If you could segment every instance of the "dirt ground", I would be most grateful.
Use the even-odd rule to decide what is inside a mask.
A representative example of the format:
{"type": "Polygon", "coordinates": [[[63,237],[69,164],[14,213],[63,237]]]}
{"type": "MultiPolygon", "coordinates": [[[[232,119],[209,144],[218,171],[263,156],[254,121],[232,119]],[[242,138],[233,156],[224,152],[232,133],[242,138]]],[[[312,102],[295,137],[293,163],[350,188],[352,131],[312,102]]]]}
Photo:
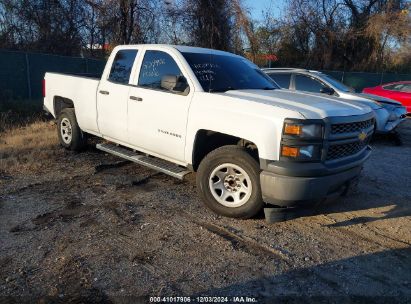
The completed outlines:
{"type": "Polygon", "coordinates": [[[397,146],[388,138],[380,138],[372,143],[374,150],[363,171],[358,191],[320,208],[316,214],[269,225],[262,215],[252,220],[238,220],[220,217],[205,208],[196,194],[194,173],[184,182],[96,150],[92,145],[83,153],[69,152],[58,146],[55,126],[51,123],[38,123],[0,133],[0,302],[18,302],[39,299],[44,302],[101,302],[124,303],[149,300],[148,296],[192,296],[191,300],[198,296],[224,296],[233,301],[232,296],[252,296],[261,301],[309,302],[316,301],[354,302],[375,301],[384,303],[411,302],[411,118],[399,130],[404,142],[403,146],[397,146]]]}

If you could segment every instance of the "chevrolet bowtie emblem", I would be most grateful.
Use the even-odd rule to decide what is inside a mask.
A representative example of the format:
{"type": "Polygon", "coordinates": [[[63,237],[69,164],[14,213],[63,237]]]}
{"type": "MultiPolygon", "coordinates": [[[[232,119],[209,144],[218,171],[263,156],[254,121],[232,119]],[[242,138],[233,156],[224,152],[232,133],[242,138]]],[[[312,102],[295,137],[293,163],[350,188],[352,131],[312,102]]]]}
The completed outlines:
{"type": "Polygon", "coordinates": [[[363,130],[358,136],[358,137],[360,141],[364,141],[366,139],[367,135],[363,130]]]}

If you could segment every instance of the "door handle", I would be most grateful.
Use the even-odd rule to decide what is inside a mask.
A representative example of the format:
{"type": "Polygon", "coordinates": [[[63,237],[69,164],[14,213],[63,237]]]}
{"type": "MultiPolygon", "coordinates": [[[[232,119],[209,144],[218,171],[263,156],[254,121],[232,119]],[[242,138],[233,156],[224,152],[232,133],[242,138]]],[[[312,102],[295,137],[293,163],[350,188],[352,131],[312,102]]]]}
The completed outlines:
{"type": "Polygon", "coordinates": [[[143,102],[143,99],[139,97],[133,96],[128,97],[132,100],[141,102],[142,100],[143,102]]]}
{"type": "Polygon", "coordinates": [[[109,95],[109,92],[108,91],[100,90],[99,93],[105,95],[109,95]]]}

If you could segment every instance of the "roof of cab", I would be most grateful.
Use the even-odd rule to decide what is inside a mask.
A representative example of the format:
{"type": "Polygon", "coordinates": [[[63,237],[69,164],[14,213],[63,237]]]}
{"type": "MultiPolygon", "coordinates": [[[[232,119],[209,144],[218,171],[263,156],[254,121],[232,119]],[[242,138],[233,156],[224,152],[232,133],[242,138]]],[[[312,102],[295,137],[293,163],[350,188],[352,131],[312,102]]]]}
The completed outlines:
{"type": "Polygon", "coordinates": [[[268,72],[301,72],[318,73],[322,73],[321,71],[305,69],[303,68],[264,68],[261,70],[268,72]]]}
{"type": "Polygon", "coordinates": [[[322,71],[305,69],[301,68],[263,68],[265,69],[261,69],[268,74],[279,73],[293,73],[310,74],[325,75],[322,71]]]}
{"type": "Polygon", "coordinates": [[[237,56],[235,54],[223,51],[206,48],[195,47],[189,46],[179,45],[159,44],[141,44],[137,45],[124,45],[118,46],[119,48],[124,47],[130,48],[131,47],[161,47],[170,49],[172,48],[176,49],[181,52],[196,53],[204,53],[208,54],[210,53],[218,55],[233,56],[237,56]]]}

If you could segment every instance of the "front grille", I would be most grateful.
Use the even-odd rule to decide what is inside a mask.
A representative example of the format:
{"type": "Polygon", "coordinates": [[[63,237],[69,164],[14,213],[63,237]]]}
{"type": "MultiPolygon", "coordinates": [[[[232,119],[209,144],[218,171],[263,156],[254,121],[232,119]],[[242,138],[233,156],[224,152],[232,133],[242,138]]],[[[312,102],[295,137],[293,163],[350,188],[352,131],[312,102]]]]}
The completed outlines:
{"type": "Polygon", "coordinates": [[[362,130],[367,129],[373,125],[374,124],[374,120],[373,118],[368,120],[357,122],[348,123],[334,124],[331,125],[331,134],[338,134],[347,133],[358,132],[362,130]]]}
{"type": "Polygon", "coordinates": [[[327,156],[326,160],[333,160],[337,159],[356,154],[357,153],[364,149],[368,144],[369,140],[369,138],[368,138],[364,141],[358,141],[350,143],[344,144],[339,144],[331,145],[328,150],[327,156]]]}

